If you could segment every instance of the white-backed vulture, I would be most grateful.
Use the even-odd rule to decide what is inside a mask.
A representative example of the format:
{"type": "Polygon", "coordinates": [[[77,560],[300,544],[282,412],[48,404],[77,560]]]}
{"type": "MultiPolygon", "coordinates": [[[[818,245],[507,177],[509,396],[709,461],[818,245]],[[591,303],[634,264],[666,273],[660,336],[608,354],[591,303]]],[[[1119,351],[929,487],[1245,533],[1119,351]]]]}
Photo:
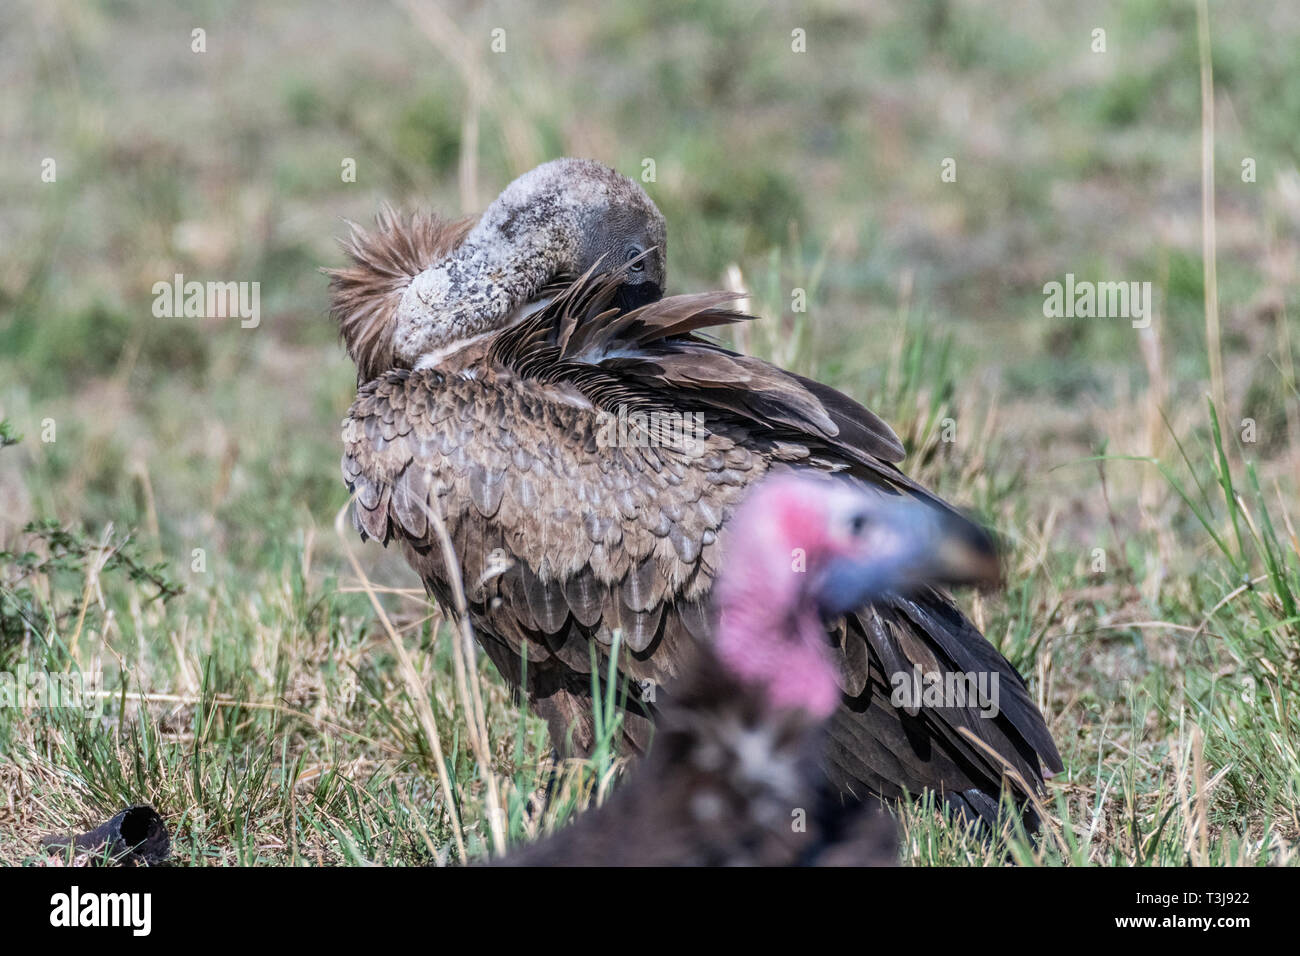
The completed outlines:
{"type": "MultiPolygon", "coordinates": [[[[751,318],[731,311],[732,294],[708,293],[657,298],[664,286],[666,229],[658,210],[638,186],[595,162],[557,159],[514,181],[474,225],[382,214],[377,232],[355,231],[346,247],[355,265],[331,273],[335,315],[362,382],[343,426],[343,475],[356,497],[354,518],[363,535],[398,545],[436,599],[449,602],[448,579],[425,508],[437,510],[453,540],[477,637],[496,666],[548,722],[556,747],[581,752],[591,745],[590,644],[607,651],[616,628],[622,632],[620,671],[634,687],[624,727],[630,744],[644,748],[661,688],[677,677],[694,638],[709,636],[708,598],[722,560],[720,534],[746,490],[769,472],[835,472],[851,482],[947,506],[897,468],[905,451],[891,429],[869,410],[832,388],[722,347],[702,332],[751,318]]],[[[1020,675],[939,589],[927,588],[906,597],[889,597],[828,623],[828,642],[835,650],[841,703],[829,723],[824,767],[840,792],[895,798],[932,788],[957,810],[992,823],[1005,783],[1033,825],[1026,795],[1062,766],[1055,744],[1020,675]],[[935,673],[996,687],[996,712],[980,699],[890,703],[899,676],[935,673]]]]}

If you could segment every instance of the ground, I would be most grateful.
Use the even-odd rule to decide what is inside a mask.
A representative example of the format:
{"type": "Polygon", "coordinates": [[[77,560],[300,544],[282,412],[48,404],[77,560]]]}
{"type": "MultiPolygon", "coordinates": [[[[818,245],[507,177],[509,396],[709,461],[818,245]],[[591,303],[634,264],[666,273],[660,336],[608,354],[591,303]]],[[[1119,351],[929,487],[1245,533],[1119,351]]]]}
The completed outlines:
{"type": "Polygon", "coordinates": [[[1294,368],[1300,251],[1300,178],[1295,150],[1300,8],[1214,2],[1202,50],[1195,3],[924,2],[682,5],[665,0],[524,12],[509,5],[402,0],[378,6],[195,3],[163,13],[142,0],[94,3],[26,3],[4,14],[0,54],[13,95],[0,102],[5,255],[0,270],[0,470],[0,670],[102,675],[99,718],[69,708],[0,706],[0,863],[35,863],[40,834],[90,827],[130,803],[151,802],[169,820],[177,859],[194,865],[456,861],[490,851],[489,808],[503,807],[507,840],[530,839],[608,789],[621,764],[611,753],[565,769],[567,784],[541,816],[532,797],[548,770],[544,726],[522,711],[486,662],[458,681],[459,641],[397,555],[340,532],[339,424],[357,384],[329,321],[322,265],[337,265],[344,218],[368,222],[382,201],[455,213],[480,209],[515,174],[555,155],[592,155],[641,180],[668,218],[670,292],[741,284],[765,322],[741,332],[736,344],[843,388],[892,422],[909,447],[905,468],[994,525],[1009,546],[1006,593],[962,599],[990,639],[1027,675],[1068,767],[1050,786],[1046,837],[982,842],[923,804],[899,811],[907,864],[1276,864],[1296,862],[1300,803],[1297,497],[1300,411],[1294,368]],[[1154,322],[1045,316],[1045,283],[1150,281],[1157,300],[1154,322]],[[158,317],[153,285],[185,278],[260,283],[260,319],[158,317]],[[1214,272],[1204,262],[1202,76],[1213,65],[1214,272]],[[486,740],[464,717],[478,687],[486,740]],[[1212,414],[1219,355],[1223,394],[1212,414]]]}

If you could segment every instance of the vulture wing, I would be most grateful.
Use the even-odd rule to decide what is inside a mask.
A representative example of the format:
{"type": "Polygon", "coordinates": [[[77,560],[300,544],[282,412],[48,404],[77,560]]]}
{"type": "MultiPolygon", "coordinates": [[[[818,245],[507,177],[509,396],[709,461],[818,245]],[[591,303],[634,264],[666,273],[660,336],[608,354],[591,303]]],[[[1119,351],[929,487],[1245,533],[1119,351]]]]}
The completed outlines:
{"type": "MultiPolygon", "coordinates": [[[[461,565],[476,630],[489,656],[549,722],[554,742],[581,750],[591,745],[590,646],[607,653],[615,630],[622,632],[621,672],[634,683],[625,732],[634,746],[645,746],[658,688],[676,677],[695,640],[708,634],[707,598],[721,555],[723,525],[750,485],[768,472],[794,468],[818,471],[944,504],[897,469],[904,451],[891,429],[870,411],[837,391],[710,342],[699,331],[751,318],[730,310],[731,293],[674,296],[623,314],[613,306],[619,275],[580,278],[538,312],[436,370],[393,370],[363,386],[344,424],[343,476],[356,495],[355,520],[362,533],[386,543],[395,538],[436,598],[448,600],[447,580],[426,505],[445,520],[461,565]]],[[[839,650],[844,704],[831,722],[828,773],[841,790],[894,797],[932,787],[961,811],[992,821],[1007,768],[1018,799],[1041,787],[1043,771],[1063,768],[1055,745],[1019,674],[941,592],[879,604],[836,624],[829,636],[839,650]],[[997,682],[999,712],[982,716],[979,704],[906,710],[891,705],[891,675],[932,672],[985,674],[997,682]]]]}

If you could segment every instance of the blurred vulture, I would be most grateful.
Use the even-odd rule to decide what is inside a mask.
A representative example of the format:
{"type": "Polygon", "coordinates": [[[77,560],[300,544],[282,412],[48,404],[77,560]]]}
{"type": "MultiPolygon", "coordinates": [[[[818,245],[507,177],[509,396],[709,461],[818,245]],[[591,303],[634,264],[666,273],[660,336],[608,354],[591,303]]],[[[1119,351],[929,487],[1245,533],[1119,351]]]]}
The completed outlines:
{"type": "Polygon", "coordinates": [[[510,865],[889,865],[898,861],[893,820],[873,801],[844,805],[818,769],[826,724],[839,706],[840,690],[823,622],[895,593],[906,594],[932,584],[985,583],[996,576],[997,561],[987,537],[963,519],[904,498],[856,490],[838,482],[787,477],[762,482],[731,519],[726,533],[728,556],[713,590],[715,628],[711,644],[698,646],[660,716],[649,755],[605,804],[558,834],[506,857],[510,865]]]}
{"type": "MultiPolygon", "coordinates": [[[[561,752],[583,753],[592,745],[591,646],[606,654],[616,630],[623,636],[618,670],[633,688],[623,729],[628,746],[644,750],[652,723],[696,642],[712,633],[707,603],[723,558],[722,531],[748,488],[767,474],[832,473],[846,483],[948,507],[898,470],[905,451],[891,429],[869,410],[829,387],[720,346],[703,331],[751,318],[732,311],[728,292],[664,297],[666,229],[660,213],[638,185],[592,161],[557,159],[514,180],[476,223],[398,217],[385,209],[374,233],[355,228],[345,247],[354,265],[332,272],[333,312],[362,384],[343,426],[343,476],[355,497],[354,520],[363,536],[398,544],[435,599],[448,603],[451,591],[430,512],[446,523],[461,569],[473,624],[484,650],[510,683],[522,688],[561,752]]],[[[940,590],[925,586],[825,621],[841,700],[828,724],[823,767],[838,793],[896,798],[933,789],[957,812],[993,824],[1004,785],[1032,828],[1037,822],[1027,801],[1062,764],[1055,745],[1019,674],[940,590]],[[978,680],[994,697],[922,694],[921,689],[970,687],[978,680]]]]}

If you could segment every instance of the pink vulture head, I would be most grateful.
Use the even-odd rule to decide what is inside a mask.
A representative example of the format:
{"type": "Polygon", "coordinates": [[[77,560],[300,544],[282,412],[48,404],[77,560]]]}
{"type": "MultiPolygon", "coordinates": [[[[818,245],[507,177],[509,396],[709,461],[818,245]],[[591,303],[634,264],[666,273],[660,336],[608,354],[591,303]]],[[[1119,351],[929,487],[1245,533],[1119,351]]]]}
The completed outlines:
{"type": "Polygon", "coordinates": [[[930,586],[994,583],[999,578],[999,562],[991,538],[975,524],[953,512],[908,496],[855,487],[835,479],[784,476],[766,480],[747,498],[731,522],[725,546],[724,568],[714,594],[718,619],[714,649],[723,666],[739,680],[759,689],[773,709],[804,711],[817,720],[828,718],[840,700],[825,622],[893,595],[903,597],[930,586]]]}

